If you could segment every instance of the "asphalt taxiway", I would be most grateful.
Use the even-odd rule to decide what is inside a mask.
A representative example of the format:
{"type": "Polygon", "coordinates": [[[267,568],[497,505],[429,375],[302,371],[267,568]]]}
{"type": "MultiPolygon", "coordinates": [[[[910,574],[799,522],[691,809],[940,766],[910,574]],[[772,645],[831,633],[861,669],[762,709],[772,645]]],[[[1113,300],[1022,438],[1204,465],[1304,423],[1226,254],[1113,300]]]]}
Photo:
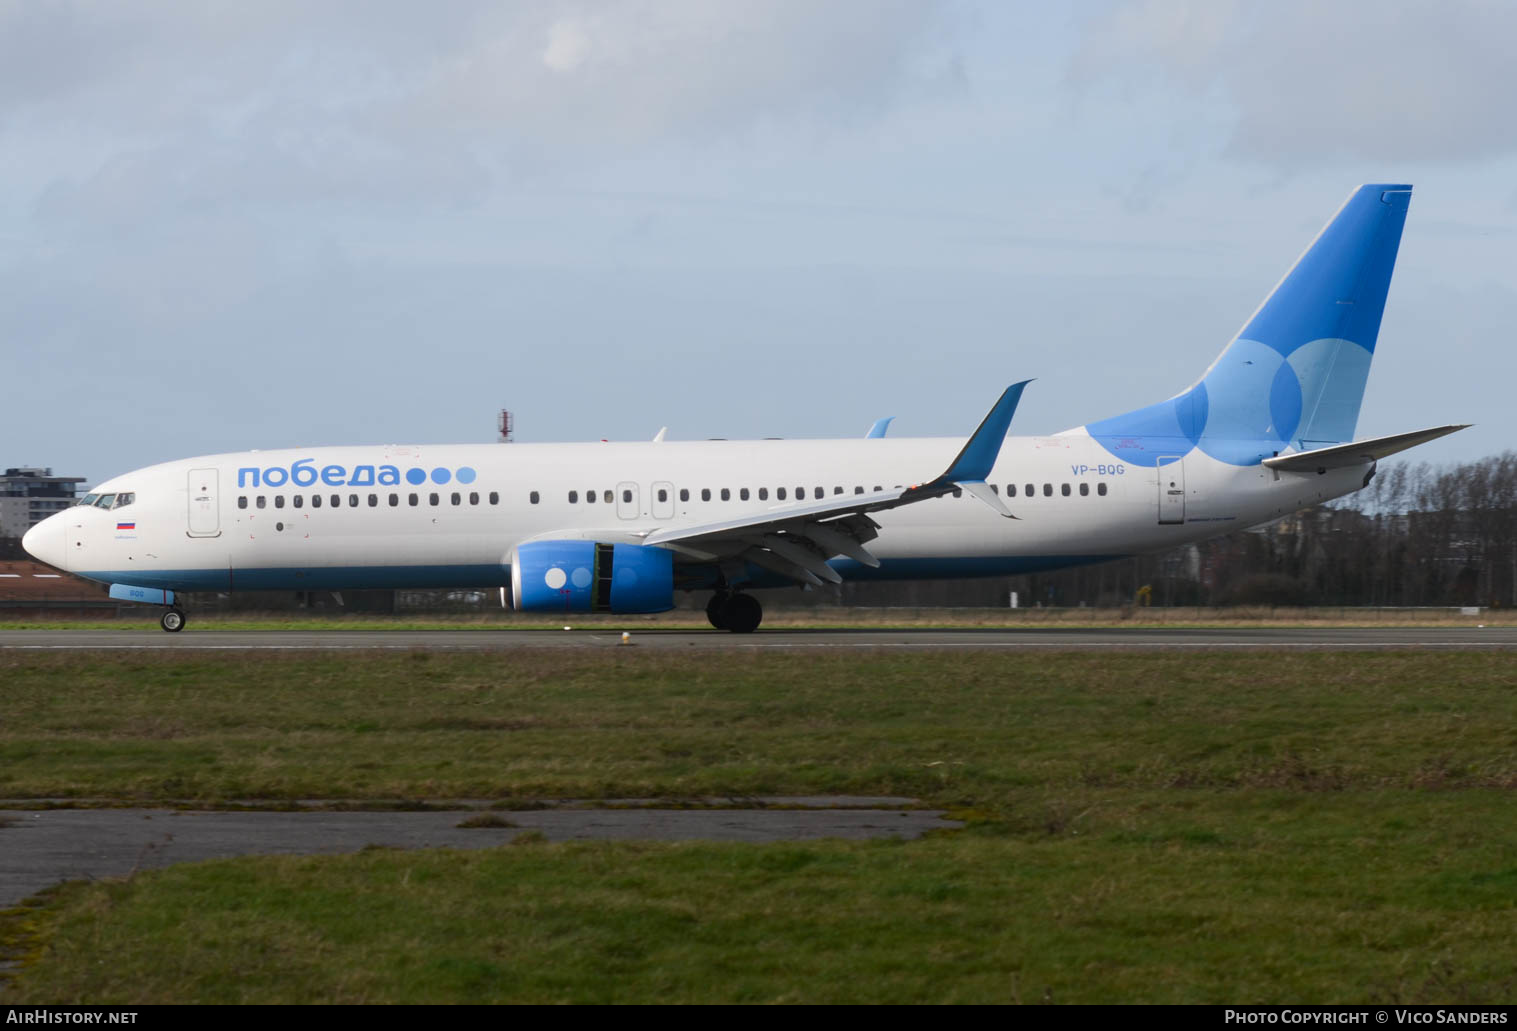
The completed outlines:
{"type": "Polygon", "coordinates": [[[0,810],[0,910],[61,881],[118,877],[176,863],[249,855],[350,853],[367,847],[481,849],[508,845],[515,837],[533,830],[554,841],[573,839],[762,842],[821,839],[917,838],[928,830],[961,827],[938,810],[906,808],[911,799],[806,799],[746,800],[731,808],[662,809],[640,805],[604,809],[571,804],[526,811],[212,811],[110,808],[0,810]],[[470,819],[496,826],[459,826],[470,819]]]}
{"type": "Polygon", "coordinates": [[[842,649],[1129,650],[1169,649],[1210,650],[1297,649],[1352,650],[1432,649],[1517,649],[1517,626],[1453,626],[1342,628],[1303,627],[1169,628],[776,629],[741,635],[709,630],[640,629],[631,625],[625,644],[621,628],[550,630],[490,629],[460,630],[187,630],[173,635],[156,629],[0,631],[0,649],[59,651],[110,650],[190,651],[199,650],[314,650],[487,651],[549,647],[582,649],[607,648],[701,649],[719,651],[842,649]]]}

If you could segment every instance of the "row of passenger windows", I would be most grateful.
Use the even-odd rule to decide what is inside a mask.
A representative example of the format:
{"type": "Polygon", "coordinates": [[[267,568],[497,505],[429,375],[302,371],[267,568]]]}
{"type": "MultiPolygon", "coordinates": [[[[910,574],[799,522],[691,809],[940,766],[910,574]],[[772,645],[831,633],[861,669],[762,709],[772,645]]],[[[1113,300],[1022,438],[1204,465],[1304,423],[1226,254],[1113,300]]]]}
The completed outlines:
{"type": "MultiPolygon", "coordinates": [[[[303,507],[320,508],[326,503],[332,508],[361,506],[380,507],[382,497],[377,494],[360,495],[355,493],[345,495],[335,494],[290,495],[289,506],[298,509],[303,507]]],[[[588,490],[584,492],[584,503],[615,503],[616,492],[588,490]]],[[[252,506],[260,510],[269,506],[269,495],[252,496],[252,506]]],[[[456,507],[465,504],[465,495],[453,491],[446,502],[456,507]]],[[[428,507],[443,505],[443,495],[434,492],[426,495],[428,507]]],[[[422,505],[421,495],[409,492],[405,503],[413,508],[422,505]]],[[[714,493],[722,501],[732,501],[733,490],[723,487],[714,493]]],[[[272,508],[286,508],[286,495],[272,495],[272,508]]],[[[467,495],[467,505],[481,505],[482,494],[470,491],[467,495]]],[[[786,487],[774,489],[773,498],[778,501],[790,500],[786,487]]],[[[750,501],[754,493],[744,487],[737,489],[737,500],[750,501]]],[[[660,487],[655,493],[659,503],[669,502],[669,489],[660,487]]],[[[387,495],[388,507],[401,506],[401,494],[391,493],[387,495]]],[[[1054,496],[1054,483],[1043,483],[1040,491],[1045,498],[1054,496]]],[[[1022,488],[1026,497],[1036,497],[1038,485],[1029,483],[1022,488]]],[[[703,488],[699,490],[700,501],[713,501],[713,489],[703,488]]],[[[827,496],[825,487],[817,486],[812,489],[812,498],[819,500],[827,496]]],[[[1019,497],[1018,484],[1007,484],[1005,491],[1007,497],[1019,497]]],[[[624,488],[621,492],[621,500],[626,503],[634,502],[634,491],[624,488]]],[[[770,488],[756,488],[757,500],[770,500],[770,488]]],[[[580,503],[580,492],[571,489],[567,494],[568,504],[580,503]]],[[[682,488],[678,492],[680,502],[691,501],[691,490],[682,488]]],[[[1071,484],[1059,484],[1059,493],[1066,498],[1072,494],[1071,484]]],[[[487,503],[493,506],[499,504],[499,492],[488,492],[487,503]]],[[[795,501],[806,499],[806,487],[796,487],[794,493],[795,501]]],[[[1090,483],[1078,483],[1079,496],[1090,495],[1090,483]]],[[[238,496],[238,509],[248,509],[250,496],[238,496]]],[[[1101,482],[1096,485],[1096,495],[1107,496],[1107,483],[1101,482]]],[[[531,491],[529,497],[530,503],[536,505],[541,499],[539,491],[531,491]]],[[[864,486],[854,486],[853,493],[860,496],[866,492],[864,486]]],[[[837,486],[832,489],[833,495],[845,494],[844,487],[837,486]]],[[[1000,493],[1000,485],[990,485],[993,492],[1000,493]]],[[[954,497],[960,496],[962,492],[955,488],[954,497]]],[[[883,487],[875,486],[873,491],[880,492],[883,487]]],[[[122,495],[128,499],[128,505],[133,495],[122,495]]],[[[123,502],[117,501],[115,507],[122,507],[123,502]]]]}
{"type": "MultiPolygon", "coordinates": [[[[308,495],[296,494],[289,498],[289,506],[297,509],[305,507],[308,498],[310,508],[321,508],[329,499],[329,507],[360,507],[364,502],[364,496],[355,493],[345,496],[335,493],[328,496],[317,494],[308,495]]],[[[264,495],[252,496],[253,507],[260,509],[268,508],[269,498],[264,495]]],[[[453,491],[449,496],[449,503],[454,506],[464,505],[465,495],[453,491]]],[[[284,495],[272,495],[272,507],[279,509],[285,508],[287,499],[284,495]]],[[[427,495],[427,505],[436,506],[443,504],[442,495],[434,492],[427,495]]],[[[406,504],[413,507],[421,505],[421,494],[411,493],[406,496],[406,504]]],[[[401,495],[391,492],[386,496],[389,507],[400,507],[401,495]]],[[[366,501],[367,507],[380,507],[380,494],[367,494],[366,501]]],[[[481,493],[471,491],[467,496],[467,504],[476,506],[481,503],[481,493]]],[[[239,496],[237,503],[238,509],[248,509],[250,496],[239,496]]],[[[487,497],[489,505],[499,505],[499,492],[490,492],[487,497]]]]}
{"type": "MultiPolygon", "coordinates": [[[[1038,485],[1028,482],[1025,486],[1025,497],[1035,497],[1038,485]]],[[[1049,497],[1053,496],[1054,490],[1054,484],[1044,483],[1041,487],[1042,496],[1049,497]]],[[[1078,495],[1087,497],[1091,492],[1089,483],[1081,482],[1078,486],[1078,495]]],[[[1096,495],[1101,496],[1106,496],[1108,492],[1108,484],[1100,481],[1096,486],[1096,495]]],[[[1059,493],[1065,497],[1071,496],[1072,492],[1070,483],[1059,484],[1059,493]]],[[[1006,488],[1007,497],[1018,497],[1018,484],[1008,484],[1006,488]]],[[[991,485],[992,491],[998,492],[997,485],[991,485]]]]}
{"type": "MultiPolygon", "coordinates": [[[[755,492],[746,487],[737,488],[737,500],[749,501],[755,493],[759,501],[771,500],[770,488],[758,487],[755,492]]],[[[594,504],[599,499],[609,504],[613,503],[616,494],[610,490],[598,491],[586,490],[583,497],[585,503],[594,504]]],[[[730,501],[733,497],[732,489],[724,487],[714,492],[720,501],[730,501]]],[[[786,487],[777,487],[773,493],[774,500],[785,501],[791,498],[786,487]]],[[[571,490],[567,492],[567,503],[574,504],[581,503],[580,491],[571,490]]],[[[812,489],[812,499],[821,500],[827,496],[826,488],[817,486],[812,489]]],[[[700,488],[699,499],[706,502],[713,500],[713,489],[700,488]]],[[[794,491],[794,499],[799,502],[807,498],[807,487],[797,487],[794,491]]],[[[1026,497],[1036,497],[1038,484],[1026,483],[1024,487],[1026,497]]],[[[1007,484],[1005,490],[1007,497],[1018,497],[1019,484],[1007,484]]],[[[1053,497],[1055,485],[1050,482],[1042,485],[1042,496],[1053,497]]],[[[678,492],[680,502],[690,502],[692,490],[681,488],[678,492]]],[[[1060,495],[1067,497],[1072,495],[1071,483],[1058,484],[1060,495]]],[[[624,488],[621,492],[621,501],[629,503],[633,502],[633,490],[624,488]]],[[[1083,482],[1077,485],[1079,496],[1090,495],[1090,483],[1083,482]]],[[[669,501],[667,488],[659,488],[655,493],[659,502],[669,501]]],[[[1108,488],[1104,481],[1096,485],[1096,495],[1107,496],[1108,488]]],[[[537,505],[540,501],[539,492],[533,491],[530,495],[530,502],[537,505]]],[[[832,495],[845,495],[845,487],[833,486],[832,495]]],[[[855,486],[852,494],[861,495],[866,492],[864,486],[855,486]]],[[[999,485],[991,484],[991,491],[1000,493],[999,485]]],[[[954,489],[954,497],[961,496],[962,490],[954,489]]],[[[876,484],[872,491],[879,492],[884,489],[876,484]]]]}

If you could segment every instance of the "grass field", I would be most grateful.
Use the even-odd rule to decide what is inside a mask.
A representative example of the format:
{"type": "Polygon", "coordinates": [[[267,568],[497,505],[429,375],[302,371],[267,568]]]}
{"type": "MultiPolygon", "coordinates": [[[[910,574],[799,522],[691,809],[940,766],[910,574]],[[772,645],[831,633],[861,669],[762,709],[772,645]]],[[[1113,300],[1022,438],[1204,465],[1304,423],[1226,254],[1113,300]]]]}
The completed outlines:
{"type": "Polygon", "coordinates": [[[544,797],[671,797],[833,793],[913,795],[969,819],[969,829],[908,843],[774,845],[529,843],[478,853],[371,851],[348,857],[237,860],[179,867],[118,882],[72,885],[0,920],[0,941],[31,958],[0,992],[0,1002],[361,1001],[1510,1001],[1517,993],[1517,820],[1517,662],[1491,653],[1089,654],[693,654],[519,650],[494,654],[0,655],[0,796],[155,801],[491,798],[508,807],[544,797]]]}

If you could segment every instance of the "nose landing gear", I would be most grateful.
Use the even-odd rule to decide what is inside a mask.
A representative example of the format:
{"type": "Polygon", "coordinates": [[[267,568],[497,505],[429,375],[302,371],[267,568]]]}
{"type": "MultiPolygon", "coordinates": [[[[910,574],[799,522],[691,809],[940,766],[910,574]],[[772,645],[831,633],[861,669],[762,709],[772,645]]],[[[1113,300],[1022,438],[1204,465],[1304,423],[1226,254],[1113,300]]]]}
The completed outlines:
{"type": "Polygon", "coordinates": [[[160,625],[165,632],[178,632],[182,630],[187,620],[184,611],[174,606],[165,610],[160,619],[160,625]]]}
{"type": "Polygon", "coordinates": [[[719,590],[707,604],[706,613],[708,620],[714,628],[737,633],[751,633],[761,624],[763,612],[761,604],[750,595],[733,591],[719,590]]]}

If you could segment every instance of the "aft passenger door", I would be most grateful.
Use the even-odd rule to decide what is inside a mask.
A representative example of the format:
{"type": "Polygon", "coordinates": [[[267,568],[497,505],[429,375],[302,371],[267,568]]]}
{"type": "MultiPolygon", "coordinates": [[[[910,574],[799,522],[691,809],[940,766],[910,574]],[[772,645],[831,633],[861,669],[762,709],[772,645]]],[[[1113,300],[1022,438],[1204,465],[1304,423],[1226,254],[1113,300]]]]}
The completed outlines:
{"type": "Polygon", "coordinates": [[[220,535],[219,520],[218,469],[191,469],[188,474],[188,537],[216,537],[220,535]]]}
{"type": "Polygon", "coordinates": [[[1158,506],[1158,524],[1176,524],[1185,522],[1185,488],[1183,462],[1181,456],[1161,456],[1157,460],[1158,506]]]}

